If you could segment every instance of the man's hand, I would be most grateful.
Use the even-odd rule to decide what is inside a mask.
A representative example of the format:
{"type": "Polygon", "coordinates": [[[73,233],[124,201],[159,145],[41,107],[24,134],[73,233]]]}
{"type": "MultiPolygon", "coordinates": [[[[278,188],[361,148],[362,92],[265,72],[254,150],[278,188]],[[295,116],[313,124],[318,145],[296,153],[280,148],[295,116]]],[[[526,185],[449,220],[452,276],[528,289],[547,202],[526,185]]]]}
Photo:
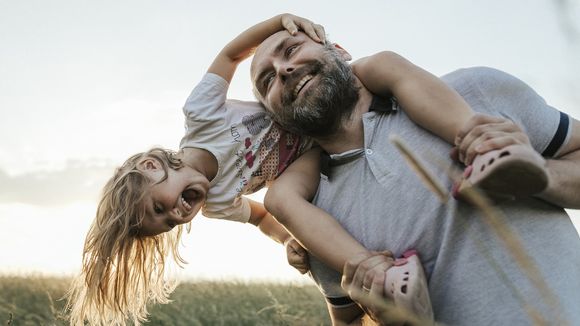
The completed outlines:
{"type": "Polygon", "coordinates": [[[308,257],[306,250],[293,238],[289,238],[284,244],[286,249],[288,264],[297,269],[301,274],[305,274],[310,269],[308,257]]]}
{"type": "Polygon", "coordinates": [[[392,253],[388,251],[382,252],[374,252],[370,254],[361,254],[346,262],[344,267],[341,285],[343,289],[347,292],[351,299],[358,303],[368,316],[376,322],[387,322],[384,318],[385,312],[381,304],[386,298],[384,292],[384,285],[386,272],[393,264],[393,258],[392,253]]]}
{"type": "Polygon", "coordinates": [[[466,165],[471,165],[476,155],[485,153],[492,150],[504,148],[509,145],[520,144],[531,146],[528,136],[525,133],[520,127],[510,120],[505,118],[480,114],[476,114],[465,124],[456,137],[455,142],[458,159],[466,165]]]}

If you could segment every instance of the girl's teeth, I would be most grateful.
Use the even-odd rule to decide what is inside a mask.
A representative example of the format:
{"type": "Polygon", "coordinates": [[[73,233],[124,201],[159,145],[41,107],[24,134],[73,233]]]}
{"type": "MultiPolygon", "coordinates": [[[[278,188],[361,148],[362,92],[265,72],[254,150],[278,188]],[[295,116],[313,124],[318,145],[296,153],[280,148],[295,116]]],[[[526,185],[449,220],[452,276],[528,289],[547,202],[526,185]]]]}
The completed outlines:
{"type": "Polygon", "coordinates": [[[181,201],[184,207],[189,210],[191,209],[191,207],[183,197],[181,197],[181,201]]]}

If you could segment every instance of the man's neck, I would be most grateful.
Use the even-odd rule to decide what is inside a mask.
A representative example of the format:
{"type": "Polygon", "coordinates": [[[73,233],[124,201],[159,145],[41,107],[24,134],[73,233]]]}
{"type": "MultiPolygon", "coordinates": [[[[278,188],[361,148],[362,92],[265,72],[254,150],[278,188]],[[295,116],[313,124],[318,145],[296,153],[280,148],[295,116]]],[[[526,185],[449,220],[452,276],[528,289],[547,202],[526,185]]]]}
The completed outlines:
{"type": "Polygon", "coordinates": [[[364,134],[362,118],[364,113],[368,112],[373,96],[357,79],[358,86],[360,87],[359,94],[359,99],[356,104],[352,114],[349,120],[345,122],[337,132],[331,136],[322,138],[317,138],[316,140],[321,147],[329,154],[339,154],[347,151],[364,147],[364,134]]]}

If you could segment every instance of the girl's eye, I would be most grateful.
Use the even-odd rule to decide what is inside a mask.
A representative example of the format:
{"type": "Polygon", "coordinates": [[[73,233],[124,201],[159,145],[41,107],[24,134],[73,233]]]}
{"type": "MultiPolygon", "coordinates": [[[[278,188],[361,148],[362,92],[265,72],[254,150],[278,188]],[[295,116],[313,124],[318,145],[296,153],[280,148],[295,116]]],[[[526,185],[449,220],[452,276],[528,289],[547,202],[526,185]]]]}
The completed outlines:
{"type": "Polygon", "coordinates": [[[163,212],[163,208],[160,205],[156,204],[154,206],[154,211],[156,214],[160,214],[163,212]]]}

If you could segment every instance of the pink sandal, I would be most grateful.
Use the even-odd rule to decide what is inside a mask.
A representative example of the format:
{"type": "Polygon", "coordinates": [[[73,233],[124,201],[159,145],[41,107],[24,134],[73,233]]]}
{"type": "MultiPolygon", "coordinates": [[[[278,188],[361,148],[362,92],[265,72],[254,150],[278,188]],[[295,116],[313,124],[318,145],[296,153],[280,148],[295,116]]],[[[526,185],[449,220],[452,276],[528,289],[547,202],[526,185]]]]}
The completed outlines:
{"type": "Polygon", "coordinates": [[[518,144],[511,145],[499,150],[494,150],[478,156],[474,159],[473,163],[465,169],[462,181],[458,184],[454,185],[452,192],[454,197],[458,199],[465,198],[466,191],[475,187],[481,190],[488,196],[496,201],[507,200],[511,200],[520,197],[529,196],[543,191],[548,186],[548,176],[545,167],[545,162],[544,158],[528,146],[518,144]]]}
{"type": "Polygon", "coordinates": [[[433,312],[429,295],[427,281],[419,258],[415,250],[409,250],[403,254],[403,258],[396,259],[394,265],[386,271],[385,290],[385,294],[393,300],[395,305],[403,308],[408,311],[413,313],[419,318],[427,320],[434,320],[433,312]]]}

